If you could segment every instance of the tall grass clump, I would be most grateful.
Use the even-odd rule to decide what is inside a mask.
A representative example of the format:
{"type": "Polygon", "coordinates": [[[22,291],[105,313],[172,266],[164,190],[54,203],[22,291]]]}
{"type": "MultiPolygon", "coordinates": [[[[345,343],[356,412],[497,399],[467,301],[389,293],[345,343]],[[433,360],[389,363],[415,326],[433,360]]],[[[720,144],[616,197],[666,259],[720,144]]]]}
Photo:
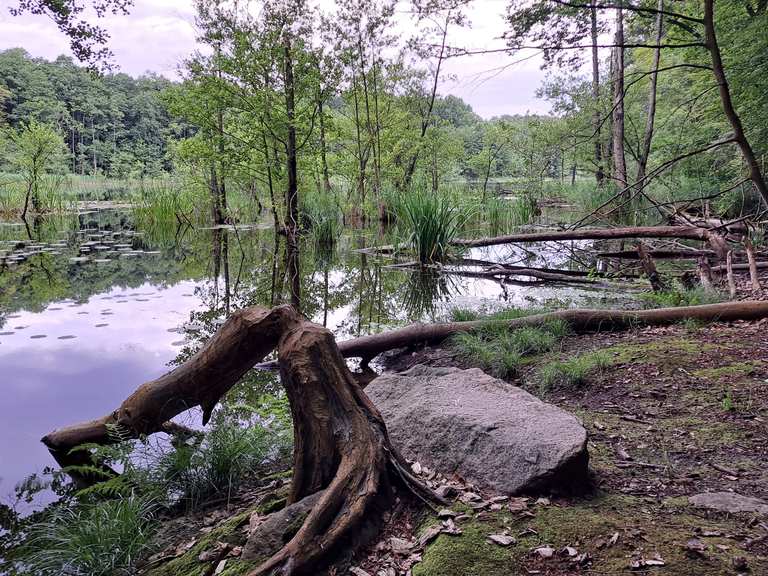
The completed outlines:
{"type": "Polygon", "coordinates": [[[538,206],[534,198],[528,195],[524,195],[519,197],[510,199],[494,196],[485,200],[484,211],[490,234],[497,235],[507,232],[511,229],[524,225],[529,224],[535,220],[538,214],[538,206]]]}
{"type": "Polygon", "coordinates": [[[207,198],[203,199],[200,191],[191,186],[179,187],[170,180],[161,180],[148,180],[133,192],[131,199],[133,210],[137,223],[146,225],[161,222],[187,220],[199,220],[208,215],[208,210],[201,210],[201,206],[208,206],[207,198]]]}
{"type": "Polygon", "coordinates": [[[398,223],[400,235],[406,245],[421,263],[441,262],[447,260],[454,250],[451,241],[459,236],[467,219],[467,210],[443,193],[434,193],[421,189],[400,195],[398,206],[398,223]]]}
{"type": "Polygon", "coordinates": [[[31,525],[23,547],[19,551],[20,573],[38,576],[108,576],[134,574],[136,563],[146,551],[154,535],[154,523],[153,518],[156,507],[152,500],[138,495],[131,495],[114,499],[89,503],[78,503],[55,509],[41,521],[31,525]]]}
{"type": "Polygon", "coordinates": [[[585,385],[595,374],[610,366],[612,359],[607,353],[599,351],[581,355],[566,361],[553,362],[545,366],[539,373],[540,385],[542,393],[556,388],[577,388],[585,385]]]}
{"type": "Polygon", "coordinates": [[[302,210],[305,221],[312,239],[317,246],[328,247],[334,246],[342,233],[341,214],[340,208],[331,194],[307,194],[304,199],[302,210]]]}

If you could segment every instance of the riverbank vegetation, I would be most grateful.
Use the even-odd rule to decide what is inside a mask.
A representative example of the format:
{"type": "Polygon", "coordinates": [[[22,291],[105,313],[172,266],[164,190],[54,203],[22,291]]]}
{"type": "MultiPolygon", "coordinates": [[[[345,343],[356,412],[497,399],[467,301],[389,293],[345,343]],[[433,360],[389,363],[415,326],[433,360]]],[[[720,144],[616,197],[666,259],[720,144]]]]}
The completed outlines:
{"type": "MultiPolygon", "coordinates": [[[[15,298],[30,308],[43,308],[77,283],[80,299],[98,292],[100,283],[131,285],[122,261],[157,253],[160,244],[173,254],[162,281],[186,267],[212,279],[190,319],[174,371],[146,383],[103,417],[49,432],[42,440],[61,469],[19,485],[17,504],[51,489],[59,500],[27,517],[7,505],[0,507],[3,544],[12,550],[1,567],[11,574],[266,574],[348,569],[355,564],[422,574],[508,573],[510,565],[551,574],[573,567],[647,570],[676,560],[679,574],[708,573],[680,562],[682,555],[720,571],[733,547],[732,568],[765,567],[764,541],[754,534],[757,524],[721,519],[714,548],[699,542],[713,531],[679,524],[703,521],[682,502],[694,477],[711,486],[696,457],[761,498],[768,493],[755,465],[762,456],[757,433],[740,434],[734,413],[747,412],[751,426],[767,414],[758,394],[765,366],[742,356],[746,340],[730,325],[712,331],[729,340],[722,344],[700,332],[707,323],[739,322],[750,335],[767,316],[764,229],[768,188],[764,174],[767,146],[766,3],[580,3],[509,0],[504,17],[506,32],[497,47],[479,51],[457,43],[479,1],[413,1],[404,17],[391,2],[339,2],[320,8],[300,0],[266,2],[258,8],[205,0],[195,3],[199,50],[182,61],[179,80],[100,71],[102,33],[79,25],[79,11],[46,2],[22,2],[18,9],[51,15],[91,70],[64,56],[48,62],[18,49],[0,51],[0,215],[22,221],[28,238],[3,237],[0,303],[15,298]],[[571,495],[556,504],[456,488],[437,472],[403,456],[363,388],[374,375],[369,364],[382,354],[385,362],[478,368],[578,413],[595,436],[596,503],[571,495]],[[463,99],[441,92],[446,62],[488,52],[510,59],[538,52],[547,77],[538,91],[552,112],[481,118],[463,99]],[[453,279],[493,282],[499,311],[448,306],[453,279]],[[594,295],[590,310],[553,298],[539,311],[527,291],[555,287],[594,295]],[[620,529],[622,508],[653,516],[678,507],[687,516],[667,531],[648,519],[620,529]],[[133,231],[78,222],[82,215],[101,208],[120,208],[133,231]],[[703,445],[712,442],[719,460],[729,457],[719,431],[738,438],[746,460],[722,466],[703,445]],[[47,223],[77,215],[64,242],[47,232],[47,223]],[[350,309],[333,327],[355,337],[337,343],[327,326],[335,310],[350,309]],[[737,376],[728,381],[704,354],[727,360],[737,376]],[[173,419],[195,407],[200,420],[186,428],[173,419]],[[625,308],[610,307],[607,293],[626,292],[625,308]],[[26,263],[39,264],[41,283],[29,284],[26,263]],[[331,267],[343,249],[360,263],[331,267]],[[189,230],[205,231],[203,243],[184,244],[189,230]],[[447,542],[463,532],[460,559],[447,542]],[[649,533],[659,540],[652,554],[640,541],[649,533]],[[461,497],[445,511],[448,484],[461,497]],[[370,549],[386,515],[385,540],[370,549]],[[409,275],[383,280],[385,266],[409,275]],[[168,528],[193,517],[192,527],[168,528]],[[706,425],[713,413],[726,422],[706,425]],[[621,538],[632,550],[613,548],[621,538]],[[359,358],[352,373],[345,359],[359,358]],[[155,432],[168,438],[153,446],[155,432]]],[[[152,265],[137,263],[143,281],[154,273],[152,265]]],[[[127,3],[110,0],[98,6],[124,11],[127,3]]]]}

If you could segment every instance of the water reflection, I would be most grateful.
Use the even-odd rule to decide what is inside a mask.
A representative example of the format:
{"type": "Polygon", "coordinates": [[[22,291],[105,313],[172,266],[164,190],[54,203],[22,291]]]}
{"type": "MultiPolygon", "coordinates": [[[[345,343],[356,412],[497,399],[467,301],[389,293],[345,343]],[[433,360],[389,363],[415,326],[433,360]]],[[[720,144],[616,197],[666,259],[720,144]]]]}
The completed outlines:
{"type": "MultiPolygon", "coordinates": [[[[305,316],[330,328],[341,340],[414,321],[441,319],[452,306],[492,308],[503,304],[538,305],[548,299],[558,299],[570,305],[595,296],[587,290],[567,287],[516,284],[391,267],[392,261],[357,249],[392,242],[385,229],[348,230],[332,250],[303,239],[293,244],[266,225],[233,228],[195,229],[186,223],[171,223],[137,228],[130,214],[112,209],[22,223],[0,223],[0,382],[5,396],[0,409],[0,432],[7,441],[0,445],[0,496],[9,493],[16,481],[52,463],[38,439],[54,427],[101,415],[112,409],[141,382],[154,378],[190,355],[210,336],[233,310],[252,305],[271,306],[289,301],[299,306],[305,316]]],[[[572,255],[580,246],[499,247],[472,251],[468,256],[475,259],[530,265],[574,266],[572,255]]],[[[232,392],[241,399],[278,389],[274,374],[254,371],[232,392]]]]}

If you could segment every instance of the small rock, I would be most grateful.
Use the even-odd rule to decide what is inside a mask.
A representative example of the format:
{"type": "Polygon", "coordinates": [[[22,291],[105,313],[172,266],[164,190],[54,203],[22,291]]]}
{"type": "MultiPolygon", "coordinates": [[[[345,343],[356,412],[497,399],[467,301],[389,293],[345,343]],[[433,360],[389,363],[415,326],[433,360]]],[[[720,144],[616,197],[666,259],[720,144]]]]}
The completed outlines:
{"type": "Polygon", "coordinates": [[[414,474],[419,475],[422,473],[422,467],[420,463],[418,462],[414,462],[411,466],[411,468],[414,473],[414,474]]]}
{"type": "Polygon", "coordinates": [[[689,502],[696,506],[725,512],[734,513],[744,512],[768,515],[768,502],[758,499],[730,492],[712,492],[708,493],[702,493],[689,497],[689,502]]]}
{"type": "Polygon", "coordinates": [[[443,485],[435,489],[435,493],[441,498],[444,499],[454,498],[457,494],[457,490],[451,486],[443,485]]]}
{"type": "Polygon", "coordinates": [[[707,550],[707,546],[700,540],[696,538],[692,538],[686,542],[685,549],[688,554],[695,557],[699,557],[703,556],[705,551],[707,550]]]}
{"type": "Polygon", "coordinates": [[[492,534],[488,536],[488,540],[496,544],[506,547],[517,543],[514,537],[504,534],[492,534]]]}

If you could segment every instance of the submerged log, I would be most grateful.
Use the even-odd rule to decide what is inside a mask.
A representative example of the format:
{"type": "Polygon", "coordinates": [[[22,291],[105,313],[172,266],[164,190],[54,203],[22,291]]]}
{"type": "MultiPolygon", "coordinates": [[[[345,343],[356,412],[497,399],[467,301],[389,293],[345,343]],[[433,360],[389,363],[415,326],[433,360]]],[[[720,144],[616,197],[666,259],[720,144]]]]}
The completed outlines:
{"type": "Polygon", "coordinates": [[[629,238],[681,238],[708,242],[719,257],[724,258],[727,251],[725,238],[709,229],[692,226],[650,226],[648,227],[637,227],[586,229],[540,232],[517,234],[469,240],[458,239],[451,242],[455,245],[465,247],[478,247],[516,243],[552,241],[590,240],[624,239],[629,238]]]}

